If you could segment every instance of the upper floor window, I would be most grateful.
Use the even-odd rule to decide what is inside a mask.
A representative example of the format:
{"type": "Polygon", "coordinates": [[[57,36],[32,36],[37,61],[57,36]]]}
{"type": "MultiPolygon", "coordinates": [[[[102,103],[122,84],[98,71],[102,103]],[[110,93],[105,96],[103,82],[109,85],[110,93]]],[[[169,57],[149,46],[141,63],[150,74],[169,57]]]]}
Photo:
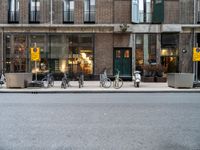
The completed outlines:
{"type": "Polygon", "coordinates": [[[95,0],[84,0],[84,22],[87,23],[95,23],[95,0]]]}
{"type": "Polygon", "coordinates": [[[29,12],[29,23],[39,23],[40,21],[40,0],[30,0],[29,6],[30,4],[29,9],[30,7],[29,12]]]}
{"type": "Polygon", "coordinates": [[[132,22],[137,23],[149,23],[153,22],[158,23],[163,21],[164,19],[164,0],[132,0],[132,22]]]}
{"type": "Polygon", "coordinates": [[[9,1],[8,5],[9,3],[8,16],[8,22],[11,23],[19,23],[19,0],[9,0],[8,3],[9,1]]]}
{"type": "Polygon", "coordinates": [[[197,3],[197,23],[200,24],[200,0],[198,0],[197,3]]]}
{"type": "Polygon", "coordinates": [[[63,22],[66,23],[73,23],[74,21],[74,0],[64,0],[63,3],[64,3],[63,6],[64,6],[63,13],[64,13],[63,18],[63,22]]]}

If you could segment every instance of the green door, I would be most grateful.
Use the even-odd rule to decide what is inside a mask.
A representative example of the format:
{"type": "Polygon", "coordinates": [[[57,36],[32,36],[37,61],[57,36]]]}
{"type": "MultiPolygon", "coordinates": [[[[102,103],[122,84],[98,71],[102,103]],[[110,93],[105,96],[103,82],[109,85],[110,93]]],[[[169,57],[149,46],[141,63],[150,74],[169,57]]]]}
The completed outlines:
{"type": "Polygon", "coordinates": [[[132,64],[131,62],[132,58],[131,49],[129,48],[115,48],[114,51],[114,68],[113,66],[114,71],[113,69],[114,74],[116,74],[116,70],[119,70],[120,72],[120,76],[131,76],[132,68],[132,64]]]}

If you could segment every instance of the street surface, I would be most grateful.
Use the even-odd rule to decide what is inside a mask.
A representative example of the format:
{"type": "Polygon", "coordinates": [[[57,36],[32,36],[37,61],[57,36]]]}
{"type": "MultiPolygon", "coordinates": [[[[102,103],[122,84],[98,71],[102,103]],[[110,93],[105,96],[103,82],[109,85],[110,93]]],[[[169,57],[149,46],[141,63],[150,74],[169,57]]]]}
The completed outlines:
{"type": "Polygon", "coordinates": [[[0,150],[200,150],[200,93],[164,93],[160,94],[146,93],[102,94],[4,94],[0,93],[0,150]]]}

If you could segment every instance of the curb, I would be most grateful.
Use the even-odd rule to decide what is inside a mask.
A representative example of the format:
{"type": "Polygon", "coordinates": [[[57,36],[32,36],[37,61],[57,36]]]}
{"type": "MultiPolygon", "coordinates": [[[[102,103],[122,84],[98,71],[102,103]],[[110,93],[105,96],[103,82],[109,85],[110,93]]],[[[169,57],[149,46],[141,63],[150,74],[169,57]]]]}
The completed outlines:
{"type": "Polygon", "coordinates": [[[187,90],[183,89],[185,90],[140,90],[136,91],[132,90],[26,90],[28,91],[22,90],[5,90],[1,91],[0,89],[0,93],[8,93],[23,94],[21,93],[28,94],[71,94],[69,93],[76,94],[80,94],[78,93],[84,94],[84,93],[86,94],[91,93],[89,94],[102,93],[200,93],[200,89],[192,90],[187,90]]]}

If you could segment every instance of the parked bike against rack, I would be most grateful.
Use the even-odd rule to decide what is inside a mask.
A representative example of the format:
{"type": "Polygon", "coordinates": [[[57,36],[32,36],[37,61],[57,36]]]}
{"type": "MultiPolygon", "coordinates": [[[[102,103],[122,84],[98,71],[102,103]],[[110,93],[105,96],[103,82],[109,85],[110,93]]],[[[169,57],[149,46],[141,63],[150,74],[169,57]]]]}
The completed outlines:
{"type": "Polygon", "coordinates": [[[82,73],[81,72],[78,76],[78,80],[79,88],[83,87],[84,83],[84,74],[82,73]]]}
{"type": "Polygon", "coordinates": [[[61,87],[62,88],[67,89],[65,88],[70,86],[69,81],[70,83],[70,81],[67,74],[65,73],[64,72],[64,77],[62,78],[61,87]]]}
{"type": "Polygon", "coordinates": [[[123,85],[123,81],[119,76],[120,72],[121,71],[117,70],[117,74],[115,76],[115,80],[113,82],[113,87],[116,89],[118,89],[122,87],[123,85]]]}
{"type": "Polygon", "coordinates": [[[44,87],[49,88],[49,87],[53,87],[54,85],[54,78],[52,73],[48,73],[42,80],[44,87]]]}
{"type": "Polygon", "coordinates": [[[111,87],[112,83],[110,78],[107,77],[107,72],[106,67],[103,72],[103,74],[100,74],[100,87],[108,88],[111,87]]]}
{"type": "Polygon", "coordinates": [[[4,73],[2,72],[0,76],[0,85],[3,86],[1,85],[5,84],[6,80],[4,73]]]}

